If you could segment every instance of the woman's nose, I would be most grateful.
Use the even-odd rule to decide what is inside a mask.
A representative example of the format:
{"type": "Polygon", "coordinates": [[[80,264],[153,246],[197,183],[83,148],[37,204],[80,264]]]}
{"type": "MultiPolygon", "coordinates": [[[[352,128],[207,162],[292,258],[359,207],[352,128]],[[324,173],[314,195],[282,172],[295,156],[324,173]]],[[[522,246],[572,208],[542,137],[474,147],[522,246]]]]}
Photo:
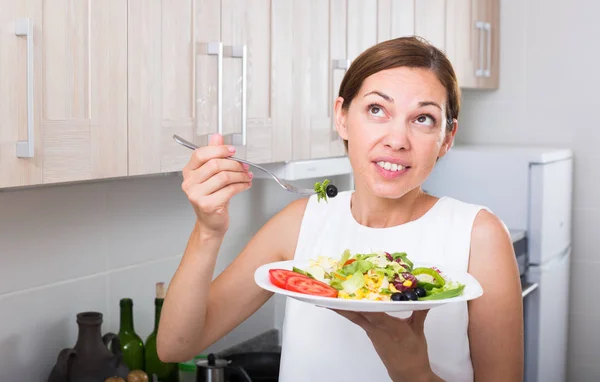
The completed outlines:
{"type": "Polygon", "coordinates": [[[395,151],[410,149],[410,141],[408,133],[408,127],[403,123],[395,123],[397,124],[390,125],[390,127],[386,133],[384,140],[384,145],[395,151]]]}

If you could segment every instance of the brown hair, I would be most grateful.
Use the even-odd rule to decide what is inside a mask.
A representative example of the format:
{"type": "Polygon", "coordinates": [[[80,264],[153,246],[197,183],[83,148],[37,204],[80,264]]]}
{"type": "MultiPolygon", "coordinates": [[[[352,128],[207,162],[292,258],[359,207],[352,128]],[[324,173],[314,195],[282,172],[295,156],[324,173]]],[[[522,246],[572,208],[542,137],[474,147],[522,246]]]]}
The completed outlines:
{"type": "MultiPolygon", "coordinates": [[[[452,65],[444,53],[424,39],[416,36],[397,38],[385,41],[375,45],[366,50],[355,59],[346,73],[340,86],[339,95],[344,99],[342,107],[346,111],[354,98],[358,93],[365,79],[378,72],[389,69],[400,67],[422,68],[431,70],[436,76],[446,90],[447,96],[446,113],[447,127],[450,131],[453,127],[453,119],[458,119],[460,104],[460,91],[455,73],[452,65]]],[[[344,144],[348,149],[348,142],[344,139],[344,144]]]]}

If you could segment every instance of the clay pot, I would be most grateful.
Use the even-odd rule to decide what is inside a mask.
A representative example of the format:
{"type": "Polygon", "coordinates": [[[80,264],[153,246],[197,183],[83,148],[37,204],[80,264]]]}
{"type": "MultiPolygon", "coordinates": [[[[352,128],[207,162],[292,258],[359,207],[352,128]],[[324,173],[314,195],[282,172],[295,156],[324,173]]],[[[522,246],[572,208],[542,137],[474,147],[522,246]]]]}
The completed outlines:
{"type": "Polygon", "coordinates": [[[82,312],[77,315],[77,323],[79,328],[78,337],[74,348],[65,348],[59,354],[57,361],[50,374],[47,382],[102,382],[111,377],[119,377],[126,379],[129,372],[128,368],[122,361],[122,354],[120,348],[120,344],[117,334],[111,333],[101,334],[101,325],[103,321],[102,313],[96,312],[82,312]],[[111,348],[107,348],[110,342],[111,348]]]}

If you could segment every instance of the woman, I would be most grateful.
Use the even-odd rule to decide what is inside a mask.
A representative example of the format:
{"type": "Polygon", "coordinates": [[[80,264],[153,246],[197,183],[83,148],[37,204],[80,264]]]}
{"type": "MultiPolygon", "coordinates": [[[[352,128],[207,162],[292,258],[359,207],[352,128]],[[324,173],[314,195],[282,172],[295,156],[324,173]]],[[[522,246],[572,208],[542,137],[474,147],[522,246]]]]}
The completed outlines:
{"type": "Polygon", "coordinates": [[[335,105],[335,123],[340,136],[344,139],[354,174],[355,192],[342,192],[325,204],[312,197],[293,202],[266,223],[231,265],[211,283],[216,257],[229,223],[228,204],[231,197],[251,187],[252,176],[247,167],[227,159],[235,150],[223,145],[221,136],[211,139],[210,145],[196,150],[183,172],[184,180],[182,186],[197,214],[197,220],[180,265],[171,282],[163,309],[158,336],[158,353],[163,361],[182,361],[199,353],[241,323],[273,295],[254,284],[253,275],[256,268],[268,262],[313,257],[317,255],[336,256],[348,247],[353,253],[367,251],[407,252],[411,259],[469,272],[480,282],[484,290],[483,296],[470,302],[449,304],[427,311],[416,311],[409,317],[380,313],[337,312],[288,299],[283,334],[280,380],[284,382],[299,381],[521,381],[523,366],[522,300],[518,271],[509,234],[501,221],[485,208],[446,197],[439,198],[426,194],[421,187],[439,158],[446,155],[457,132],[460,94],[452,65],[439,50],[415,38],[399,38],[373,46],[356,59],[345,75],[335,105]]]}

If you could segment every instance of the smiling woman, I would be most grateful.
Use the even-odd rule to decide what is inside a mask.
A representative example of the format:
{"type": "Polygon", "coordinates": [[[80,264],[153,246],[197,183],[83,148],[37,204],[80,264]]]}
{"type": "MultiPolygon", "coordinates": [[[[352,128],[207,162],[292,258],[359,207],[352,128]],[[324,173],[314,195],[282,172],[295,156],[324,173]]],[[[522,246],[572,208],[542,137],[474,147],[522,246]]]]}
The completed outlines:
{"type": "MultiPolygon", "coordinates": [[[[335,106],[335,122],[338,132],[345,142],[354,175],[355,191],[340,192],[326,203],[319,203],[319,194],[293,202],[264,225],[232,263],[213,281],[216,259],[229,224],[228,208],[231,197],[250,188],[252,178],[239,163],[225,159],[234,154],[235,149],[224,145],[221,136],[213,136],[209,146],[196,150],[183,170],[184,180],[182,186],[196,213],[197,219],[180,265],[172,280],[164,303],[158,335],[158,353],[162,360],[171,362],[190,359],[224,336],[262,306],[273,294],[254,283],[254,271],[263,265],[279,261],[341,256],[346,248],[354,253],[405,252],[415,262],[438,264],[442,269],[470,273],[483,286],[483,295],[475,300],[451,303],[425,311],[417,311],[408,317],[393,313],[372,313],[329,310],[291,299],[287,301],[283,334],[280,382],[338,380],[351,381],[521,381],[523,373],[522,306],[520,279],[510,236],[502,222],[485,207],[442,196],[427,195],[421,187],[439,159],[449,151],[458,128],[459,88],[452,66],[442,52],[418,38],[405,37],[384,42],[369,48],[353,61],[343,80],[335,106]]],[[[274,283],[294,277],[294,288],[317,294],[332,289],[318,289],[301,277],[283,273],[273,276],[274,283]]]]}

